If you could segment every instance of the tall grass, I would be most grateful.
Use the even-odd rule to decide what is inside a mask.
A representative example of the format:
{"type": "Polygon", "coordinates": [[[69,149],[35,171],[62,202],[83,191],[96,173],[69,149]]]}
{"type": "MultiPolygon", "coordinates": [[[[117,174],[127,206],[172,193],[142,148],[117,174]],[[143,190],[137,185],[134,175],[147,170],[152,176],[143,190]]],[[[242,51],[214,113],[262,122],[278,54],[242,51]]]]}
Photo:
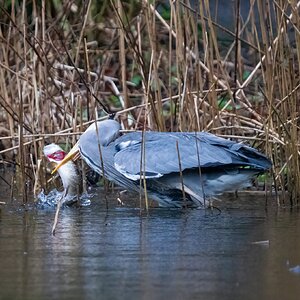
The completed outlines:
{"type": "MultiPolygon", "coordinates": [[[[22,195],[38,178],[42,183],[34,185],[37,189],[45,184],[45,171],[41,162],[43,145],[48,142],[62,143],[66,148],[73,144],[88,123],[96,118],[105,117],[107,113],[118,112],[120,121],[129,129],[148,129],[164,131],[193,131],[204,130],[226,137],[247,142],[265,152],[273,161],[273,168],[270,176],[277,193],[277,204],[297,204],[300,191],[299,146],[299,90],[300,26],[299,11],[300,1],[252,0],[248,14],[242,18],[239,11],[244,1],[226,2],[235,13],[231,28],[219,23],[216,12],[223,13],[208,0],[194,1],[172,1],[168,2],[132,1],[20,1],[15,0],[0,4],[0,122],[2,163],[16,165],[22,195]]],[[[268,183],[266,189],[273,189],[268,183]]]]}

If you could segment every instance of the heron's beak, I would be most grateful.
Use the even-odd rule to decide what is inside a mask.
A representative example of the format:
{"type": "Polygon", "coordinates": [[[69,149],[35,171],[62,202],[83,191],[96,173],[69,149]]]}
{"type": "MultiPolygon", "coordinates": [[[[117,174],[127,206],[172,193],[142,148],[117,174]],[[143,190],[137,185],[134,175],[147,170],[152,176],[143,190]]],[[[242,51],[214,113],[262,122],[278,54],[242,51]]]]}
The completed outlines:
{"type": "Polygon", "coordinates": [[[79,150],[79,146],[78,141],[69,152],[59,164],[55,167],[51,173],[52,174],[53,174],[62,166],[68,162],[73,159],[75,160],[79,158],[80,156],[79,150]]]}

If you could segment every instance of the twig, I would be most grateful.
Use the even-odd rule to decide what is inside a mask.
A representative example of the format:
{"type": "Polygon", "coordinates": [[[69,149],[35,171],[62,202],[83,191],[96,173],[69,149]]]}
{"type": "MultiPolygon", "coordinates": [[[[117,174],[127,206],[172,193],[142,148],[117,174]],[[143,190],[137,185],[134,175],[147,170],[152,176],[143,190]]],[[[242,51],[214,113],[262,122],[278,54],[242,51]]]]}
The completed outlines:
{"type": "MultiPolygon", "coordinates": [[[[243,83],[240,88],[237,92],[237,94],[249,84],[255,75],[256,73],[260,68],[262,64],[265,60],[266,59],[266,55],[263,55],[261,59],[254,69],[243,83]]],[[[278,35],[273,41],[272,45],[266,50],[269,52],[271,52],[272,48],[276,45],[278,41],[280,36],[284,31],[284,27],[280,28],[278,35]]],[[[286,25],[288,25],[290,23],[290,19],[293,17],[293,13],[291,13],[286,21],[286,25]]],[[[300,1],[298,1],[296,7],[297,10],[300,6],[300,1]]]]}
{"type": "MultiPolygon", "coordinates": [[[[237,84],[238,76],[238,67],[239,63],[238,63],[239,45],[239,34],[240,27],[239,29],[240,17],[240,0],[236,0],[236,27],[235,46],[235,55],[234,74],[234,80],[235,88],[237,88],[238,82],[237,84]]],[[[233,97],[235,104],[237,103],[236,90],[233,93],[233,97]]]]}
{"type": "Polygon", "coordinates": [[[142,169],[143,169],[141,174],[143,181],[143,186],[144,190],[145,200],[146,211],[148,212],[149,208],[148,201],[147,184],[146,181],[146,149],[145,142],[146,144],[145,135],[145,130],[143,130],[142,133],[142,143],[141,147],[142,147],[141,151],[142,155],[142,169]]]}
{"type": "Polygon", "coordinates": [[[176,149],[178,156],[178,161],[179,169],[181,184],[183,199],[184,204],[184,208],[187,208],[187,204],[185,191],[184,186],[183,175],[181,161],[180,153],[179,149],[178,140],[176,140],[176,149]]]}
{"type": "MultiPolygon", "coordinates": [[[[99,156],[101,163],[102,178],[104,179],[104,183],[105,191],[107,192],[105,176],[105,172],[103,156],[100,137],[99,131],[98,124],[95,120],[95,124],[97,139],[97,143],[99,156]]],[[[105,198],[106,208],[108,211],[108,201],[105,192],[105,198]]]]}
{"type": "Polygon", "coordinates": [[[67,194],[68,190],[68,189],[69,188],[65,189],[63,194],[57,203],[57,207],[56,211],[53,225],[52,230],[52,235],[55,235],[55,232],[58,220],[59,212],[63,202],[63,200],[67,194]]]}
{"type": "MultiPolygon", "coordinates": [[[[155,9],[153,5],[148,3],[148,1],[146,0],[143,1],[148,5],[149,5],[150,9],[154,12],[156,16],[160,21],[166,28],[167,30],[171,32],[172,36],[175,38],[177,38],[176,32],[172,30],[168,24],[162,17],[159,12],[155,9]]],[[[227,85],[222,82],[216,75],[212,74],[213,79],[224,89],[228,89],[227,85]]],[[[207,74],[210,74],[211,72],[209,68],[200,60],[199,61],[199,65],[204,69],[207,74]]],[[[188,46],[185,46],[186,51],[190,54],[193,59],[195,59],[197,58],[195,54],[188,46]]]]}

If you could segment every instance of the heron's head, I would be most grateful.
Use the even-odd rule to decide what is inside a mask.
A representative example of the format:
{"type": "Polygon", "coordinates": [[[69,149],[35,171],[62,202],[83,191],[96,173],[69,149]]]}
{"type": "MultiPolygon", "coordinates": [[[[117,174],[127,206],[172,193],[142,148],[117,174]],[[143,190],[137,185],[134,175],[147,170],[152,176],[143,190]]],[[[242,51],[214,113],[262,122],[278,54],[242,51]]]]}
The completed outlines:
{"type": "Polygon", "coordinates": [[[82,135],[79,140],[70,151],[64,158],[55,168],[52,172],[52,174],[56,172],[60,167],[69,161],[80,156],[80,148],[84,149],[86,147],[87,149],[91,145],[96,143],[104,147],[108,146],[112,142],[119,136],[120,132],[120,124],[114,120],[109,119],[103,121],[92,123],[82,135]]]}
{"type": "Polygon", "coordinates": [[[89,126],[85,132],[84,132],[80,138],[79,142],[81,147],[87,146],[91,143],[98,143],[102,146],[107,146],[112,142],[119,136],[121,127],[119,123],[118,122],[114,120],[109,119],[102,121],[96,122],[89,126]]]}

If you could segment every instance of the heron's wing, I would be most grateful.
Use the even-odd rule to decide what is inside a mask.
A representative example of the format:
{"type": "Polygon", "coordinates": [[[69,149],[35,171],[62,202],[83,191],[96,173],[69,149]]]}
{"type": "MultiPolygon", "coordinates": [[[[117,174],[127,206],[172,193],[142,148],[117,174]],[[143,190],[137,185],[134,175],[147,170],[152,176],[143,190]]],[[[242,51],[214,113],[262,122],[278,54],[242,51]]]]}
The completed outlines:
{"type": "Polygon", "coordinates": [[[135,180],[139,179],[141,174],[145,174],[145,178],[158,178],[166,174],[199,167],[218,167],[232,165],[247,165],[259,168],[265,168],[257,161],[257,157],[267,162],[267,158],[254,149],[225,139],[219,138],[213,135],[206,133],[168,133],[146,132],[144,138],[145,142],[143,147],[141,133],[136,133],[128,134],[118,139],[115,145],[116,151],[114,158],[114,164],[116,169],[126,177],[135,180]],[[141,150],[145,148],[143,156],[141,150]]]}

